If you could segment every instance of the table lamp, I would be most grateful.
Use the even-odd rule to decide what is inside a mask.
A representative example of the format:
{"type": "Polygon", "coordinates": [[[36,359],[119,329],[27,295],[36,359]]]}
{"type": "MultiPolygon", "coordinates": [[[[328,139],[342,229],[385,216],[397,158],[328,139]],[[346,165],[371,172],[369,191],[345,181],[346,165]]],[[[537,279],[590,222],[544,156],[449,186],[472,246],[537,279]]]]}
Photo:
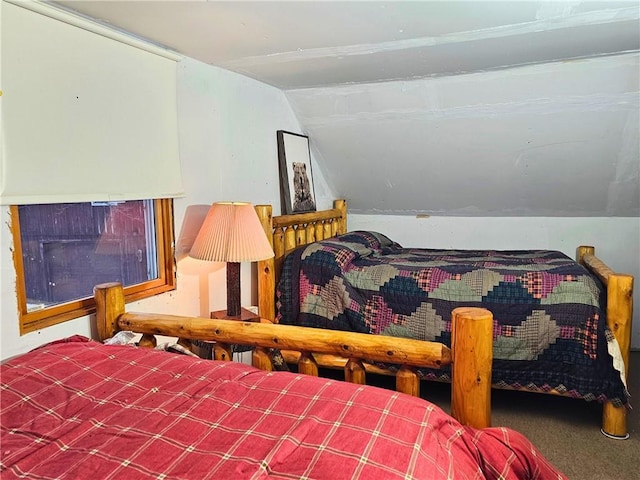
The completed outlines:
{"type": "Polygon", "coordinates": [[[194,258],[209,261],[226,262],[227,266],[226,276],[227,284],[227,310],[211,312],[212,318],[223,318],[250,321],[256,320],[258,316],[240,306],[240,262],[253,262],[267,259],[275,255],[273,250],[256,213],[251,203],[233,202],[217,202],[211,206],[191,249],[189,255],[194,258]]]}

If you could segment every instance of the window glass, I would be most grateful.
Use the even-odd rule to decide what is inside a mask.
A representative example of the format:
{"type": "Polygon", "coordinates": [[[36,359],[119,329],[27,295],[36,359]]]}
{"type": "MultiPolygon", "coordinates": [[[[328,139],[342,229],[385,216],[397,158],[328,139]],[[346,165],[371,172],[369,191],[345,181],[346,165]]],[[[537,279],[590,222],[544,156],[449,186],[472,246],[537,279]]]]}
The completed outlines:
{"type": "Polygon", "coordinates": [[[17,217],[12,223],[15,244],[19,246],[15,255],[18,280],[18,298],[21,314],[21,327],[24,332],[91,312],[93,307],[93,287],[97,284],[109,282],[121,282],[130,297],[139,299],[174,287],[171,246],[173,242],[171,215],[171,201],[138,200],[134,201],[25,205],[13,207],[17,217]]]}

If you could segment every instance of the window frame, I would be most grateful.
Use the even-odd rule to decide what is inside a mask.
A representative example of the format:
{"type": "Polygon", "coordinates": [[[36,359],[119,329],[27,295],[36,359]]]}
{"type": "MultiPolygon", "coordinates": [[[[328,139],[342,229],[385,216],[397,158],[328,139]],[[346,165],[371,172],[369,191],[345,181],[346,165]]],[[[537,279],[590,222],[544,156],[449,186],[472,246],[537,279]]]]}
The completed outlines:
{"type": "MultiPolygon", "coordinates": [[[[18,304],[20,335],[28,333],[73,319],[93,314],[96,310],[94,297],[87,297],[29,312],[27,310],[25,278],[18,206],[10,205],[11,229],[13,241],[13,258],[16,275],[16,292],[18,304]]],[[[125,303],[146,298],[175,289],[176,285],[175,251],[173,212],[173,199],[154,199],[155,228],[157,253],[158,278],[137,284],[124,287],[125,303]]]]}

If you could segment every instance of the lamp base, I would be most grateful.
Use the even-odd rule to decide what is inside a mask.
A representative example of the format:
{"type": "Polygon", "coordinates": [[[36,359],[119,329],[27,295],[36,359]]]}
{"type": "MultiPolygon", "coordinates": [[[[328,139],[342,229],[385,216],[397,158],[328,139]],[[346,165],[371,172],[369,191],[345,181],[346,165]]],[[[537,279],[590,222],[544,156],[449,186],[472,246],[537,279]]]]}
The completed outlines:
{"type": "Polygon", "coordinates": [[[249,322],[260,322],[260,316],[250,311],[245,308],[240,308],[240,315],[231,316],[227,314],[227,310],[222,310],[211,312],[210,318],[215,319],[221,319],[242,321],[249,322]]]}

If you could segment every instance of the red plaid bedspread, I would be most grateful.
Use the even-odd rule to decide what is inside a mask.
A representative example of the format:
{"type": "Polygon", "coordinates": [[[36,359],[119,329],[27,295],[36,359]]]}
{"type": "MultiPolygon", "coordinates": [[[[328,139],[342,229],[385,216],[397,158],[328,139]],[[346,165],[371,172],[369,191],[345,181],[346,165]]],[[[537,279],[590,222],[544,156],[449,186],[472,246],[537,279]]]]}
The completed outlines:
{"type": "Polygon", "coordinates": [[[259,478],[320,479],[358,478],[363,479],[564,479],[521,434],[500,427],[479,431],[464,427],[431,403],[395,392],[284,372],[263,372],[242,364],[217,362],[127,346],[105,346],[77,336],[62,342],[47,345],[1,365],[1,477],[7,479],[23,477],[43,479],[255,479],[259,478]]]}

